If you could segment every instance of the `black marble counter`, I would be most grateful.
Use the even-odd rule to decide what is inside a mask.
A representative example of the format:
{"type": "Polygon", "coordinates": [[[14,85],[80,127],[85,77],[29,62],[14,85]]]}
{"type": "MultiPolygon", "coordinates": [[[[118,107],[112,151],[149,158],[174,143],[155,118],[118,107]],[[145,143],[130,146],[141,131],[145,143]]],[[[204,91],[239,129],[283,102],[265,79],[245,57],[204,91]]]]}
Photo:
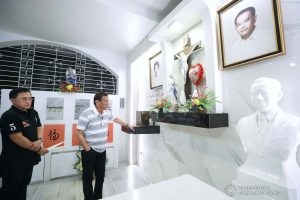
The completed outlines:
{"type": "Polygon", "coordinates": [[[125,126],[122,126],[121,130],[124,132],[128,133],[129,134],[160,134],[160,126],[135,126],[134,129],[135,131],[132,130],[125,126]]]}
{"type": "MultiPolygon", "coordinates": [[[[228,113],[209,113],[205,114],[196,112],[172,112],[168,113],[155,113],[155,121],[160,122],[175,124],[182,125],[199,127],[206,128],[211,128],[228,127],[229,122],[228,121],[228,113]]],[[[153,117],[153,112],[152,114],[152,119],[153,117]]]]}

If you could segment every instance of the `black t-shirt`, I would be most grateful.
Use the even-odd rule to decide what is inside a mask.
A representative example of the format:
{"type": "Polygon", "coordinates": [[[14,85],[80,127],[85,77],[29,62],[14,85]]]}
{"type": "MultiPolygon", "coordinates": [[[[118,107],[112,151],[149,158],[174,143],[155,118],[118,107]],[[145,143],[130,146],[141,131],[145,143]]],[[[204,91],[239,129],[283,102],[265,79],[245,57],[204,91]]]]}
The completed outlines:
{"type": "Polygon", "coordinates": [[[21,132],[23,135],[25,137],[31,141],[36,141],[38,138],[37,131],[37,127],[41,127],[41,123],[37,112],[33,109],[29,109],[26,111],[22,111],[12,105],[10,109],[3,113],[0,120],[0,124],[2,139],[2,152],[0,157],[0,161],[1,165],[5,165],[10,166],[11,164],[15,165],[16,164],[21,164],[26,166],[30,166],[38,164],[41,160],[40,156],[37,153],[21,147],[12,141],[9,137],[10,134],[21,132]]]}

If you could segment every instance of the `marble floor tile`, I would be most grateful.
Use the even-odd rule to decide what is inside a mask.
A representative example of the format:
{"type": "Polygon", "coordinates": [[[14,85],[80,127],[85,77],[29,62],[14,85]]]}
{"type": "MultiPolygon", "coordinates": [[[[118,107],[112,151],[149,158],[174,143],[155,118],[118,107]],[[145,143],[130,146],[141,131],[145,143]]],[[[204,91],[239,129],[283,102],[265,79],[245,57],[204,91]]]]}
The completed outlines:
{"type": "MultiPolygon", "coordinates": [[[[43,182],[38,182],[30,184],[28,188],[27,200],[84,200],[82,189],[82,185],[81,176],[77,175],[78,176],[73,176],[61,178],[43,182]]],[[[122,162],[117,169],[107,169],[106,174],[103,191],[103,196],[106,197],[128,191],[134,189],[142,187],[151,184],[147,180],[147,174],[140,167],[132,165],[128,165],[122,162]]]]}

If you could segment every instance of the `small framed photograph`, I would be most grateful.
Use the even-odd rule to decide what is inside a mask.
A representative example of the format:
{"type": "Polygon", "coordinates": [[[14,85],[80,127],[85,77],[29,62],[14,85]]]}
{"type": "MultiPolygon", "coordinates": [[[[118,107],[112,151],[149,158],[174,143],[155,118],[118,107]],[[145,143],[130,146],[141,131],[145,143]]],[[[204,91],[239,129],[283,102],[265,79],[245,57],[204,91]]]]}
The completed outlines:
{"type": "Polygon", "coordinates": [[[150,81],[150,89],[152,89],[160,87],[163,85],[162,62],[162,51],[159,52],[150,58],[149,57],[149,61],[150,81]]]}
{"type": "Polygon", "coordinates": [[[285,47],[280,5],[280,0],[233,0],[217,11],[218,15],[218,28],[219,50],[221,57],[222,69],[225,69],[242,65],[285,54],[285,47]]]}

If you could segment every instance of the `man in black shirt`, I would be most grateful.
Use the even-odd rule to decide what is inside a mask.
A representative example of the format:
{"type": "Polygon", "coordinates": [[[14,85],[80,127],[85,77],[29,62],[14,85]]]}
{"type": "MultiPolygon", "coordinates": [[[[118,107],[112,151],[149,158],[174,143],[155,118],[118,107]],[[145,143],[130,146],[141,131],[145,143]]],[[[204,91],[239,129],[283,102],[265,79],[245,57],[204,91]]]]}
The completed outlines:
{"type": "Polygon", "coordinates": [[[10,91],[9,95],[12,105],[10,109],[3,113],[0,120],[0,124],[2,139],[2,146],[3,148],[0,157],[0,175],[2,178],[2,186],[0,190],[0,200],[26,200],[27,187],[31,180],[33,170],[33,166],[38,164],[41,160],[40,156],[46,154],[48,150],[42,147],[43,136],[42,127],[37,111],[31,108],[32,98],[30,90],[23,88],[17,88],[10,91]]]}

